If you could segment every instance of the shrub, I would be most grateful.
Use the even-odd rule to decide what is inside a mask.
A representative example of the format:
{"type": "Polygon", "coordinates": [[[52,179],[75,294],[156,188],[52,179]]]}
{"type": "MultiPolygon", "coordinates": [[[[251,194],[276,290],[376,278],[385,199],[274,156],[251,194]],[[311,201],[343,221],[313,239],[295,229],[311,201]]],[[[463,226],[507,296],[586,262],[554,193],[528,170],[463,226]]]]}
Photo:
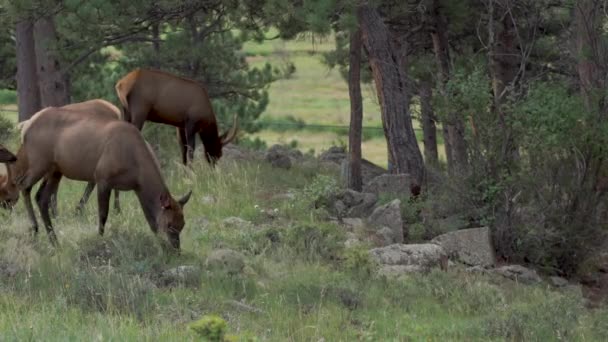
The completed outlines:
{"type": "Polygon", "coordinates": [[[4,116],[0,114],[0,143],[4,144],[12,138],[15,132],[15,128],[12,122],[4,116]]]}
{"type": "Polygon", "coordinates": [[[190,325],[190,329],[194,330],[200,337],[207,341],[214,342],[223,342],[226,334],[227,325],[226,321],[222,318],[218,316],[214,315],[206,315],[199,320],[191,324],[190,325]]]}

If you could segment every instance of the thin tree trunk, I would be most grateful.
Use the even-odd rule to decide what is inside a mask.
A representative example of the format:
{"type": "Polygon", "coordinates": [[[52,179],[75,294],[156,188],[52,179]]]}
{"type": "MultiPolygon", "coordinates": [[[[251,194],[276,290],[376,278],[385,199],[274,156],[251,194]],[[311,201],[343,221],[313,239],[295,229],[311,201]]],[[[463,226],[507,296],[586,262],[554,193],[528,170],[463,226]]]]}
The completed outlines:
{"type": "MultiPolygon", "coordinates": [[[[449,111],[446,119],[443,123],[443,133],[449,172],[454,173],[455,171],[462,172],[468,168],[468,162],[467,147],[465,137],[465,127],[462,118],[455,112],[449,111]]],[[[447,98],[447,94],[446,85],[451,76],[451,72],[447,25],[447,21],[441,10],[439,0],[435,0],[432,12],[432,26],[431,35],[435,56],[439,71],[440,90],[443,96],[447,98]]]]}
{"type": "Polygon", "coordinates": [[[34,35],[36,55],[38,68],[37,72],[40,86],[40,96],[42,107],[53,106],[61,106],[69,103],[69,96],[66,78],[64,76],[61,71],[58,51],[56,45],[58,41],[54,22],[52,17],[42,17],[37,20],[34,26],[34,35]]]}
{"type": "Polygon", "coordinates": [[[159,27],[160,23],[157,22],[152,25],[152,33],[154,41],[153,42],[153,47],[154,55],[153,64],[156,69],[160,68],[160,34],[159,27]]]}
{"type": "Polygon", "coordinates": [[[362,33],[362,40],[368,55],[381,108],[383,125],[391,160],[392,173],[409,173],[412,177],[413,182],[418,185],[423,185],[424,169],[423,159],[419,149],[413,128],[409,108],[409,90],[407,86],[408,80],[404,69],[400,62],[399,54],[402,50],[397,41],[393,39],[391,33],[376,10],[368,5],[364,5],[358,8],[358,17],[362,33]]]}
{"type": "Polygon", "coordinates": [[[361,151],[362,131],[362,117],[363,113],[361,89],[360,84],[361,42],[361,32],[358,28],[356,31],[351,33],[350,46],[349,73],[349,92],[351,111],[349,138],[349,160],[348,187],[357,191],[362,191],[361,151]]]}
{"type": "Polygon", "coordinates": [[[603,17],[602,5],[603,1],[591,0],[582,0],[576,2],[574,8],[575,14],[576,54],[578,58],[577,69],[579,77],[581,94],[588,111],[598,111],[599,119],[605,119],[606,113],[605,93],[606,83],[606,65],[608,56],[605,44],[602,43],[601,32],[602,17],[603,17]]]}
{"type": "Polygon", "coordinates": [[[423,133],[424,151],[425,161],[427,165],[431,165],[435,167],[438,165],[437,134],[436,130],[435,117],[431,103],[432,97],[432,86],[430,80],[422,79],[419,84],[419,92],[421,108],[421,117],[423,133]]]}
{"type": "Polygon", "coordinates": [[[33,29],[33,22],[30,20],[24,20],[16,23],[16,48],[17,70],[17,82],[19,121],[20,122],[28,119],[41,108],[40,96],[38,84],[35,47],[33,29]]]}
{"type": "Polygon", "coordinates": [[[490,8],[490,18],[501,18],[497,23],[492,19],[489,24],[490,48],[489,54],[490,66],[490,72],[492,79],[492,85],[494,97],[494,108],[499,120],[500,127],[503,133],[501,159],[498,161],[504,164],[509,164],[516,158],[517,152],[510,126],[507,119],[508,114],[504,105],[515,85],[517,74],[519,70],[520,58],[520,53],[517,48],[515,26],[512,18],[506,7],[499,13],[495,13],[495,6],[500,5],[499,3],[494,3],[490,8]]]}

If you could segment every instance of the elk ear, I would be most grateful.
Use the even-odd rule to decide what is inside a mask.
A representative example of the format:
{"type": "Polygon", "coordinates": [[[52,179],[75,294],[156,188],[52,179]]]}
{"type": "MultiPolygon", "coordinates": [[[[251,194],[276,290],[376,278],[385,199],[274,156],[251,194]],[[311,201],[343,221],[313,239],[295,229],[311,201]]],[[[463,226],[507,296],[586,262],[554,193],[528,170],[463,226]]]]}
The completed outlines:
{"type": "Polygon", "coordinates": [[[0,163],[8,163],[15,162],[17,159],[15,155],[2,146],[0,146],[0,163]]]}
{"type": "Polygon", "coordinates": [[[189,191],[189,192],[180,199],[178,201],[179,205],[180,203],[181,207],[184,207],[186,205],[190,198],[192,193],[192,190],[189,191]]]}
{"type": "Polygon", "coordinates": [[[162,193],[160,196],[160,203],[162,208],[165,209],[169,209],[171,206],[171,198],[169,194],[167,193],[162,193]]]}

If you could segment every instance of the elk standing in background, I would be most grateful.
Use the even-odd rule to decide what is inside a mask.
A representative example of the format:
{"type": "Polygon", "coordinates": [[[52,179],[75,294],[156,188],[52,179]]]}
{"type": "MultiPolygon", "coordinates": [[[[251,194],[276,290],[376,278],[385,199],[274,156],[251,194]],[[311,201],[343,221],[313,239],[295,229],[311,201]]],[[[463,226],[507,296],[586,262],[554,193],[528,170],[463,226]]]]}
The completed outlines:
{"type": "Polygon", "coordinates": [[[216,117],[214,112],[206,89],[197,82],[160,71],[143,69],[136,69],[128,74],[118,81],[115,88],[119,99],[123,107],[124,120],[128,121],[140,130],[146,121],[168,124],[177,127],[183,163],[186,164],[192,161],[195,147],[195,135],[199,134],[205,148],[206,159],[213,165],[219,160],[222,154],[222,147],[234,139],[237,132],[237,118],[235,114],[232,128],[223,134],[219,135],[216,117]]]}
{"type": "Polygon", "coordinates": [[[154,156],[148,147],[139,131],[131,125],[119,120],[106,120],[72,110],[50,107],[39,112],[30,119],[20,124],[23,143],[18,153],[14,171],[15,182],[22,191],[27,211],[35,233],[39,230],[31,201],[31,189],[41,179],[46,176],[47,184],[39,189],[36,198],[46,230],[52,243],[56,243],[56,237],[54,233],[49,214],[50,196],[56,192],[62,177],[89,182],[94,182],[97,186],[99,223],[99,234],[103,235],[108,213],[110,194],[113,189],[125,191],[133,190],[137,195],[146,218],[153,232],[161,231],[163,236],[174,248],[179,249],[180,243],[179,235],[185,223],[182,209],[189,199],[191,192],[178,201],[174,200],[167,189],[154,156]]]}

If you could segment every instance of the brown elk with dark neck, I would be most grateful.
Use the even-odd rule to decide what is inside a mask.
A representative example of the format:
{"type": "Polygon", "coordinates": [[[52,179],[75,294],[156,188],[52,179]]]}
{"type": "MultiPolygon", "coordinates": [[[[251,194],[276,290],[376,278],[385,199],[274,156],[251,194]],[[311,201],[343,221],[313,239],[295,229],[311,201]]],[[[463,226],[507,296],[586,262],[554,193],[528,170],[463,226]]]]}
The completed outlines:
{"type": "Polygon", "coordinates": [[[140,130],[147,121],[177,126],[183,163],[186,164],[192,161],[195,147],[195,135],[199,134],[205,148],[205,154],[207,161],[213,165],[222,157],[222,147],[232,141],[236,137],[238,124],[236,114],[234,118],[233,126],[223,134],[219,135],[216,117],[209,98],[207,90],[200,84],[195,81],[170,74],[162,71],[143,69],[136,69],[128,74],[118,81],[115,88],[119,99],[123,107],[123,115],[125,120],[131,123],[140,130]]]}
{"type": "Polygon", "coordinates": [[[56,192],[62,177],[97,184],[99,224],[99,234],[103,234],[108,214],[109,200],[112,189],[135,192],[151,229],[178,250],[180,246],[180,235],[185,223],[182,209],[189,199],[191,192],[178,201],[174,200],[167,188],[153,154],[148,147],[139,131],[132,125],[119,120],[104,120],[92,115],[84,115],[75,110],[49,107],[39,112],[30,119],[20,124],[23,143],[18,153],[13,173],[15,182],[21,190],[26,207],[34,232],[39,231],[31,200],[31,188],[45,176],[48,183],[39,189],[36,198],[44,224],[52,243],[57,242],[49,215],[50,196],[56,192]]]}

